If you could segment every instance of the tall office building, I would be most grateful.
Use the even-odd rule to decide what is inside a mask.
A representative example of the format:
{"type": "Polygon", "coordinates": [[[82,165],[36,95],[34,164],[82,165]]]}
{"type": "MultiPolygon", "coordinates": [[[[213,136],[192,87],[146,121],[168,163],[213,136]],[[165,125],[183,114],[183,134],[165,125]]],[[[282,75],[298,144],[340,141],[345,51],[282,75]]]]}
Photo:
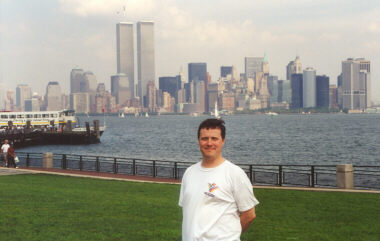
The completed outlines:
{"type": "Polygon", "coordinates": [[[274,87],[275,89],[274,85],[276,85],[277,87],[278,76],[272,75],[268,75],[267,80],[267,87],[270,95],[272,95],[273,91],[274,87]]]}
{"type": "Polygon", "coordinates": [[[199,112],[203,113],[204,112],[206,111],[206,103],[205,96],[206,98],[205,91],[205,81],[198,81],[200,82],[196,82],[195,87],[195,102],[199,107],[199,112]]]}
{"type": "Polygon", "coordinates": [[[120,73],[115,75],[111,76],[111,94],[115,97],[116,103],[122,106],[125,106],[126,102],[132,98],[131,93],[129,86],[128,78],[125,73],[120,73]]]}
{"type": "MultiPolygon", "coordinates": [[[[279,98],[279,87],[278,82],[280,81],[277,80],[273,81],[272,81],[270,90],[268,87],[268,89],[270,93],[270,104],[272,104],[278,102],[279,98]]],[[[268,81],[268,86],[269,84],[269,79],[268,81]]]]}
{"type": "Polygon", "coordinates": [[[58,82],[49,82],[46,88],[45,102],[46,110],[49,111],[57,111],[62,110],[62,102],[61,104],[62,96],[61,89],[58,82]]]}
{"type": "Polygon", "coordinates": [[[303,107],[306,108],[312,108],[316,107],[316,70],[310,67],[307,67],[303,72],[303,107]]]}
{"type": "Polygon", "coordinates": [[[206,84],[208,79],[207,76],[207,64],[205,63],[189,63],[188,66],[188,81],[191,82],[195,82],[204,81],[206,84]]]}
{"type": "Polygon", "coordinates": [[[159,89],[163,91],[163,92],[167,92],[173,97],[175,97],[178,90],[181,89],[181,79],[180,75],[178,75],[174,77],[167,76],[169,77],[159,77],[159,89]]]}
{"type": "Polygon", "coordinates": [[[277,102],[285,102],[289,104],[292,103],[292,96],[291,81],[289,80],[278,80],[278,98],[277,102]]]}
{"type": "Polygon", "coordinates": [[[130,98],[134,98],[134,85],[135,87],[134,78],[134,52],[133,29],[133,23],[120,22],[116,26],[116,30],[117,50],[116,48],[117,56],[117,74],[124,74],[127,78],[128,84],[123,84],[123,87],[128,86],[130,94],[130,98]]]}
{"type": "Polygon", "coordinates": [[[25,102],[25,111],[28,112],[36,112],[40,111],[40,107],[39,100],[36,98],[32,98],[30,99],[26,99],[25,102]]]}
{"type": "Polygon", "coordinates": [[[299,56],[296,56],[295,60],[294,61],[290,61],[286,68],[287,72],[287,80],[291,80],[291,76],[294,74],[301,74],[302,72],[302,64],[300,60],[299,56]]]}
{"type": "Polygon", "coordinates": [[[145,97],[147,105],[148,110],[155,113],[157,105],[156,96],[156,89],[155,85],[153,81],[149,81],[146,88],[147,89],[147,93],[145,97]]]}
{"type": "Polygon", "coordinates": [[[72,70],[70,76],[70,93],[76,93],[80,92],[82,78],[84,73],[83,69],[75,68],[73,69],[72,70]]]}
{"type": "MultiPolygon", "coordinates": [[[[149,82],[151,81],[155,84],[155,61],[154,38],[154,22],[148,21],[142,22],[137,22],[137,49],[138,71],[138,88],[139,92],[138,94],[141,99],[145,100],[147,98],[143,98],[147,95],[147,87],[149,82]]],[[[143,100],[143,105],[147,108],[147,103],[143,100]]]]}
{"type": "MultiPolygon", "coordinates": [[[[89,101],[87,102],[85,101],[81,101],[81,103],[87,103],[89,106],[85,108],[81,108],[81,110],[85,110],[89,109],[89,112],[95,112],[95,99],[97,82],[96,77],[91,71],[86,71],[86,73],[83,69],[75,68],[76,69],[72,69],[70,77],[70,87],[71,91],[70,92],[71,94],[78,93],[88,93],[89,95],[89,101]]],[[[75,109],[74,105],[72,101],[73,100],[74,100],[71,96],[70,99],[70,107],[71,109],[75,109]]],[[[85,100],[84,96],[82,99],[85,100]]]]}
{"type": "Polygon", "coordinates": [[[335,85],[330,85],[329,88],[329,108],[336,108],[340,107],[338,105],[337,86],[335,85]]]}
{"type": "Polygon", "coordinates": [[[32,96],[31,87],[27,85],[23,84],[21,84],[17,86],[16,91],[16,105],[19,111],[24,111],[25,109],[25,101],[26,99],[30,99],[32,96]]]}
{"type": "Polygon", "coordinates": [[[260,57],[245,57],[245,75],[246,81],[248,78],[252,78],[255,79],[255,74],[258,72],[264,72],[263,66],[264,58],[260,57]]]}
{"type": "Polygon", "coordinates": [[[80,93],[82,92],[76,92],[78,93],[74,93],[70,94],[70,99],[71,107],[75,112],[80,113],[88,113],[90,112],[90,108],[89,102],[90,104],[90,98],[89,93],[84,93],[86,92],[80,93]]]}
{"type": "Polygon", "coordinates": [[[292,96],[291,107],[294,108],[302,108],[303,106],[303,74],[293,74],[291,77],[291,88],[292,96]]]}
{"type": "Polygon", "coordinates": [[[365,60],[361,58],[359,59],[354,59],[350,58],[342,62],[342,88],[343,108],[346,108],[350,110],[362,110],[366,108],[371,106],[371,94],[370,65],[370,61],[365,60]]]}
{"type": "Polygon", "coordinates": [[[185,83],[184,85],[186,102],[192,104],[194,103],[194,98],[195,100],[194,93],[194,82],[188,82],[190,83],[185,83]]]}
{"type": "Polygon", "coordinates": [[[321,76],[317,76],[316,79],[316,91],[317,91],[316,95],[317,99],[316,104],[317,107],[329,108],[329,102],[330,90],[329,77],[325,75],[321,76]]]}
{"type": "Polygon", "coordinates": [[[84,72],[82,77],[80,81],[80,92],[96,92],[97,82],[96,77],[91,71],[87,71],[85,72],[84,72]]]}
{"type": "Polygon", "coordinates": [[[231,75],[232,77],[232,72],[233,66],[221,66],[221,72],[220,76],[223,78],[225,78],[228,76],[226,75],[231,75]]]}

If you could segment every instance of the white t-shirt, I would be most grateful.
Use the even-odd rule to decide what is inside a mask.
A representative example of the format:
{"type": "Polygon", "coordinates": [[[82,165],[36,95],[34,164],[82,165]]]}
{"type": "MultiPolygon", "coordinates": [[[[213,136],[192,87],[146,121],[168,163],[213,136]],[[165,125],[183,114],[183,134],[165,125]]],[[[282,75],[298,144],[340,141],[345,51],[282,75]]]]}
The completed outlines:
{"type": "Polygon", "coordinates": [[[3,153],[7,153],[10,146],[9,144],[3,144],[1,148],[2,152],[3,153]]]}
{"type": "Polygon", "coordinates": [[[240,213],[251,209],[259,203],[253,193],[252,185],[246,174],[241,168],[225,159],[225,162],[214,168],[203,168],[200,161],[193,165],[186,170],[184,175],[182,181],[179,203],[183,210],[182,236],[182,240],[186,241],[190,240],[192,241],[231,240],[240,240],[241,231],[240,217],[240,213]]]}

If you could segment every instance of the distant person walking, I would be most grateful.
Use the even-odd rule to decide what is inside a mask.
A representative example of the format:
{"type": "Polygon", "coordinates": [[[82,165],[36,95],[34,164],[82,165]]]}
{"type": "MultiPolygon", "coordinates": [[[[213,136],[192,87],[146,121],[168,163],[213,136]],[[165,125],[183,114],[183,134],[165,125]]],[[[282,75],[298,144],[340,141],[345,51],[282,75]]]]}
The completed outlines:
{"type": "Polygon", "coordinates": [[[15,157],[16,157],[15,152],[15,148],[14,150],[13,144],[8,148],[7,156],[8,162],[8,166],[6,167],[14,166],[12,167],[16,168],[15,157]]]}
{"type": "Polygon", "coordinates": [[[8,143],[8,140],[4,140],[4,144],[1,147],[1,153],[3,157],[5,162],[5,166],[8,166],[8,161],[7,156],[8,150],[10,146],[8,143]]]}
{"type": "Polygon", "coordinates": [[[235,241],[240,240],[241,233],[245,231],[256,217],[255,210],[255,206],[259,203],[253,193],[252,185],[245,172],[238,166],[223,158],[222,151],[225,140],[225,128],[223,120],[215,119],[207,119],[201,123],[198,129],[198,142],[203,159],[199,162],[187,168],[183,177],[180,194],[179,203],[183,211],[182,236],[182,240],[187,241],[211,241],[218,240],[235,241]]]}

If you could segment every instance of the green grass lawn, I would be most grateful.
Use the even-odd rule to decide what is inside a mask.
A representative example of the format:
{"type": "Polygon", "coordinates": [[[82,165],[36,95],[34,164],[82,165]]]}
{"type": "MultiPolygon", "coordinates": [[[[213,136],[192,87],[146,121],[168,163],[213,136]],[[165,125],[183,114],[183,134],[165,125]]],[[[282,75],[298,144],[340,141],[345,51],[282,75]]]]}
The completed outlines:
{"type": "MultiPolygon", "coordinates": [[[[181,240],[181,209],[177,206],[180,185],[138,183],[132,182],[100,180],[96,179],[67,177],[52,175],[15,175],[0,177],[0,240],[181,240]]],[[[243,234],[242,240],[380,240],[380,194],[371,194],[299,191],[284,190],[256,189],[255,194],[261,203],[257,206],[257,218],[247,232],[243,234]]]]}

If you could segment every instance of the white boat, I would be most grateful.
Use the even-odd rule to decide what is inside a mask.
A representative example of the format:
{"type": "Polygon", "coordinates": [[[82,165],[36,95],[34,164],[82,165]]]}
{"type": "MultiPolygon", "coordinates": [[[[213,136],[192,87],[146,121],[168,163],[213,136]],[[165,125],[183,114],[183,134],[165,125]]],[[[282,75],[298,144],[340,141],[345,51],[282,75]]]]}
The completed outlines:
{"type": "Polygon", "coordinates": [[[276,116],[279,114],[275,112],[266,112],[265,115],[276,116]]]}
{"type": "Polygon", "coordinates": [[[124,112],[120,112],[122,113],[119,113],[119,117],[121,118],[125,118],[124,112]]]}
{"type": "Polygon", "coordinates": [[[46,126],[53,125],[66,125],[70,120],[74,127],[78,122],[74,110],[63,110],[61,111],[49,111],[27,112],[0,112],[0,128],[8,126],[11,124],[14,126],[18,126],[22,127],[27,125],[28,121],[32,127],[46,126]]]}
{"type": "Polygon", "coordinates": [[[144,116],[148,118],[149,116],[147,111],[145,114],[146,115],[144,116]]]}

